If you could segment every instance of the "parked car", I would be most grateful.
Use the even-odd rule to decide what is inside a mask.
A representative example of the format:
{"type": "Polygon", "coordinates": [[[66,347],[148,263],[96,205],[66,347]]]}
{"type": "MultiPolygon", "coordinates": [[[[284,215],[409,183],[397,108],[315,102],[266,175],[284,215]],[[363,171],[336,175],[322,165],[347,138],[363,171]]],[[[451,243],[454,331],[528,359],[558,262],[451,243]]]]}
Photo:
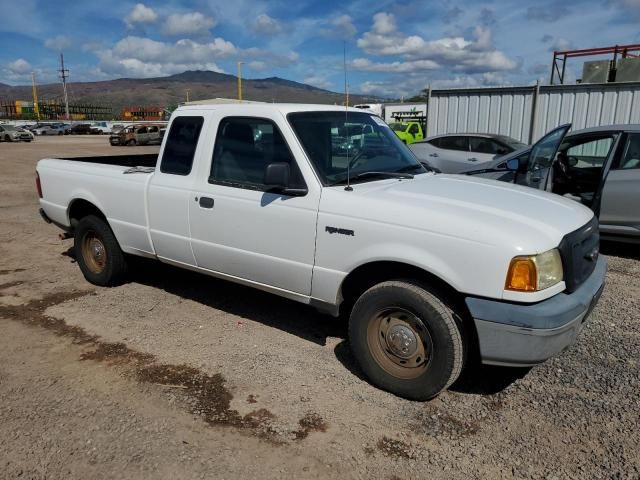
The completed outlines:
{"type": "Polygon", "coordinates": [[[464,176],[439,175],[426,170],[379,117],[354,109],[317,105],[237,104],[181,106],[172,115],[160,155],[137,155],[39,160],[36,181],[43,218],[73,235],[77,262],[87,280],[98,285],[113,285],[123,281],[129,254],[143,256],[258,288],[312,306],[336,316],[342,312],[349,317],[349,342],[355,358],[372,383],[403,397],[422,400],[432,398],[453,383],[476,351],[484,363],[522,366],[543,362],[575,341],[603,288],[606,260],[598,255],[597,220],[588,208],[558,196],[464,176]],[[334,155],[332,136],[357,124],[366,135],[349,155],[334,155]]]}
{"type": "Polygon", "coordinates": [[[91,126],[95,133],[106,134],[110,134],[112,133],[112,129],[106,121],[99,121],[91,123],[91,126]]]}
{"type": "Polygon", "coordinates": [[[599,218],[601,236],[622,241],[640,242],[640,125],[631,125],[608,125],[580,130],[567,134],[571,125],[565,125],[550,132],[530,148],[513,153],[491,162],[484,170],[464,172],[471,174],[519,184],[554,193],[573,199],[592,209],[599,218]]]}
{"type": "Polygon", "coordinates": [[[76,124],[72,126],[68,129],[69,134],[78,135],[94,134],[98,133],[90,124],[86,124],[82,123],[84,124],[76,124]]]}
{"type": "Polygon", "coordinates": [[[36,135],[64,135],[65,131],[64,125],[60,124],[45,124],[32,129],[31,131],[36,135]]]}
{"type": "Polygon", "coordinates": [[[35,139],[35,137],[34,133],[22,127],[17,127],[17,130],[20,132],[22,141],[27,141],[27,142],[36,140],[35,139]],[[26,138],[28,135],[29,139],[26,138]]]}
{"type": "Polygon", "coordinates": [[[2,124],[4,125],[0,125],[0,141],[10,142],[19,141],[23,141],[28,142],[32,141],[34,137],[31,133],[24,129],[7,124],[2,124]]]}
{"type": "Polygon", "coordinates": [[[413,144],[409,147],[419,159],[426,162],[434,168],[444,173],[458,173],[473,168],[478,168],[497,157],[527,147],[524,143],[510,137],[502,135],[475,133],[455,134],[434,136],[413,144]]]}
{"type": "Polygon", "coordinates": [[[124,128],[116,132],[111,134],[109,141],[112,146],[120,146],[124,145],[128,146],[160,144],[162,140],[161,127],[157,125],[133,125],[124,128]]]}

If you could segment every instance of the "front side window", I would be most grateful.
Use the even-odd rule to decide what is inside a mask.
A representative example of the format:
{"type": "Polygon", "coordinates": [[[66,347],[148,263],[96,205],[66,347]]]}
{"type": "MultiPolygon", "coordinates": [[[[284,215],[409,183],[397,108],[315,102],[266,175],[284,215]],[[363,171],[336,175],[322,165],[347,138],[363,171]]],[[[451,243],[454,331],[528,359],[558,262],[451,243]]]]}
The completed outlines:
{"type": "Polygon", "coordinates": [[[460,151],[469,151],[468,140],[466,137],[460,136],[450,136],[448,137],[443,137],[440,139],[439,148],[460,151]]]}
{"type": "Polygon", "coordinates": [[[607,138],[588,139],[575,143],[565,150],[562,146],[558,155],[559,159],[567,158],[569,165],[573,168],[582,168],[603,167],[605,161],[608,156],[613,144],[613,137],[605,137],[607,138]]]}
{"type": "Polygon", "coordinates": [[[506,149],[495,142],[491,138],[475,137],[470,137],[470,150],[473,152],[496,155],[500,153],[506,153],[506,149]]]}
{"type": "Polygon", "coordinates": [[[418,126],[414,124],[410,128],[409,133],[414,135],[418,133],[419,131],[419,130],[418,126]]]}
{"type": "Polygon", "coordinates": [[[632,134],[629,136],[629,140],[625,149],[624,155],[620,164],[620,169],[640,169],[640,134],[632,134]]]}
{"type": "Polygon", "coordinates": [[[305,184],[301,173],[293,156],[290,151],[286,142],[277,126],[270,120],[260,118],[228,117],[220,122],[216,139],[209,182],[262,191],[267,190],[268,186],[264,182],[264,176],[267,165],[278,162],[283,162],[289,164],[290,174],[289,188],[305,188],[305,184]]]}
{"type": "Polygon", "coordinates": [[[199,116],[180,116],[173,120],[164,149],[164,151],[160,167],[161,172],[170,174],[181,175],[188,175],[191,171],[193,160],[199,137],[204,121],[203,117],[199,116]]]}
{"type": "Polygon", "coordinates": [[[346,182],[347,176],[352,179],[360,175],[362,180],[379,178],[380,174],[388,173],[422,173],[426,171],[413,154],[384,122],[377,117],[364,113],[356,112],[325,111],[321,112],[309,112],[289,113],[288,119],[303,147],[324,185],[332,185],[346,182]]]}

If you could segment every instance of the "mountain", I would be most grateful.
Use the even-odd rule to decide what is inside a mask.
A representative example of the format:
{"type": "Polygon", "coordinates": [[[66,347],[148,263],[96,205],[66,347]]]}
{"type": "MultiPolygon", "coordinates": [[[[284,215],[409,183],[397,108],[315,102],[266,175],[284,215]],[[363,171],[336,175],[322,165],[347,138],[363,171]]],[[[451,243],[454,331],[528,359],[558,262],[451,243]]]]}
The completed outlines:
{"type": "MultiPolygon", "coordinates": [[[[111,106],[116,118],[124,106],[156,105],[163,106],[171,106],[186,101],[187,91],[191,100],[199,100],[219,97],[224,98],[237,98],[237,76],[210,71],[187,71],[182,73],[164,77],[140,79],[124,78],[106,81],[88,82],[72,82],[67,85],[70,103],[80,103],[111,106]]],[[[271,77],[260,79],[242,79],[243,99],[256,101],[334,104],[344,104],[344,94],[333,92],[305,84],[277,77],[271,77]]],[[[13,100],[32,100],[31,85],[11,86],[0,84],[0,101],[13,100]]],[[[38,86],[39,100],[62,99],[62,84],[46,84],[38,86]]],[[[356,95],[350,95],[350,103],[381,102],[381,98],[356,95]]]]}

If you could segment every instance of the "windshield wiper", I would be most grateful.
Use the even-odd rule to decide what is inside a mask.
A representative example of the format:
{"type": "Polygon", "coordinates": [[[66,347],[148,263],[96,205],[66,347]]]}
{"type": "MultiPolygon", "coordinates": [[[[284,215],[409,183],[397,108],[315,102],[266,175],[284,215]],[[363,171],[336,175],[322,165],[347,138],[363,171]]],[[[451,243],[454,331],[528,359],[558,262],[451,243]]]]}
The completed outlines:
{"type": "MultiPolygon", "coordinates": [[[[349,180],[352,181],[368,177],[383,177],[392,178],[409,179],[413,179],[414,175],[407,173],[387,171],[366,171],[350,176],[349,180]]],[[[344,184],[347,182],[347,177],[341,180],[330,184],[327,186],[334,186],[344,184]]]]}

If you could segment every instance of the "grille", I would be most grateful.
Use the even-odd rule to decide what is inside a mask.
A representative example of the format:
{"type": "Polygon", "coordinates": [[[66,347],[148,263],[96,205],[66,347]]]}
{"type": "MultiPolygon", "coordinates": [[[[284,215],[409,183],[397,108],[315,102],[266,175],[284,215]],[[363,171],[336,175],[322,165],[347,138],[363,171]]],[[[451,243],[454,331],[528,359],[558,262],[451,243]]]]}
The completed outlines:
{"type": "Polygon", "coordinates": [[[600,241],[597,218],[594,216],[592,220],[582,227],[566,235],[565,236],[559,246],[562,258],[566,287],[568,292],[574,291],[588,278],[595,268],[599,253],[599,245],[600,241]]]}

